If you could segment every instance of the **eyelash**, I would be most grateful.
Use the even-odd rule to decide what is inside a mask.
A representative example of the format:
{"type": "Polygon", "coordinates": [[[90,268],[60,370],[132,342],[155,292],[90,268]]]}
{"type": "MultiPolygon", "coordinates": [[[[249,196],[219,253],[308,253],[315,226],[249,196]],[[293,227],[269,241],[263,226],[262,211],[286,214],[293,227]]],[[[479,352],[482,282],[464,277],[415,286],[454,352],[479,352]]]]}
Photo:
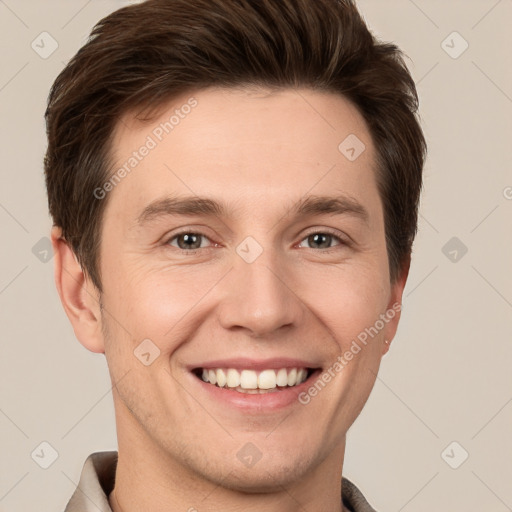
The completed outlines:
{"type": "MultiPolygon", "coordinates": [[[[308,233],[301,239],[301,243],[309,237],[316,234],[321,234],[328,235],[340,242],[338,245],[325,249],[319,249],[309,248],[310,250],[319,251],[329,254],[341,246],[350,246],[349,242],[341,237],[333,231],[329,229],[324,229],[313,231],[308,233]]],[[[170,242],[182,235],[188,234],[201,236],[211,241],[207,235],[198,231],[184,230],[183,231],[173,234],[172,237],[166,239],[163,243],[163,245],[172,247],[182,253],[191,254],[203,249],[211,249],[212,247],[201,248],[188,250],[182,249],[178,247],[170,246],[170,242]]]]}

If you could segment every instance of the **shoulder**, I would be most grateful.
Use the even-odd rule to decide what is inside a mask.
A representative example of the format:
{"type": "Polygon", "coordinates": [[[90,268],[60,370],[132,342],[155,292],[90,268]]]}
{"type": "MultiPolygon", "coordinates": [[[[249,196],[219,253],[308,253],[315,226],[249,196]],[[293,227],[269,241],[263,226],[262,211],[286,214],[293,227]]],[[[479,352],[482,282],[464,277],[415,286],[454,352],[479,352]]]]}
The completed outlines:
{"type": "Polygon", "coordinates": [[[106,451],[102,452],[96,452],[88,456],[83,465],[78,485],[66,507],[64,512],[82,512],[89,511],[91,506],[96,510],[103,512],[112,512],[108,503],[108,496],[114,487],[115,475],[117,465],[118,455],[118,451],[106,451]]]}
{"type": "Polygon", "coordinates": [[[342,497],[343,505],[348,508],[352,512],[377,512],[368,502],[358,487],[351,481],[345,477],[342,477],[342,497]]]}

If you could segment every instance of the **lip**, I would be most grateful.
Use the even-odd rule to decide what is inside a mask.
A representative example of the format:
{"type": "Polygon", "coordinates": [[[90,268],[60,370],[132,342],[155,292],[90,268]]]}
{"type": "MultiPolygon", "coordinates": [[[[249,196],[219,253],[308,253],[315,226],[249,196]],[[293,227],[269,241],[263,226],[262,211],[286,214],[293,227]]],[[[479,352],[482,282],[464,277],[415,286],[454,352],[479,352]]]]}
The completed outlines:
{"type": "Polygon", "coordinates": [[[198,365],[191,366],[188,373],[192,382],[192,386],[197,387],[199,393],[207,395],[209,401],[214,401],[222,407],[226,407],[231,410],[235,409],[244,413],[255,414],[270,414],[297,405],[302,406],[297,397],[308,388],[311,384],[321,373],[321,368],[316,367],[307,362],[294,359],[279,359],[260,361],[244,359],[236,359],[212,361],[198,365]],[[293,386],[276,391],[259,394],[242,393],[225,387],[221,388],[203,381],[192,371],[201,368],[211,369],[218,368],[251,369],[256,370],[290,368],[309,368],[313,370],[307,379],[299,385],[293,386]]]}
{"type": "Polygon", "coordinates": [[[290,369],[291,368],[304,368],[317,369],[318,365],[309,361],[282,357],[262,360],[263,359],[238,358],[234,358],[210,361],[187,366],[187,369],[191,372],[200,368],[210,369],[225,368],[232,368],[238,370],[248,369],[256,371],[262,371],[266,369],[271,369],[278,370],[282,368],[290,369]]]}

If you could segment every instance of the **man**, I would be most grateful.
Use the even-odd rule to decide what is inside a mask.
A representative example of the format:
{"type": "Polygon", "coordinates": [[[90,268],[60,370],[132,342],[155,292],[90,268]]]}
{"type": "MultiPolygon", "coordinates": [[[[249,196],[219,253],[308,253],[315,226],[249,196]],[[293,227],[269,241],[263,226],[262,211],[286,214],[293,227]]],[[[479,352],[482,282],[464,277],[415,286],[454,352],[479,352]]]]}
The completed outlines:
{"type": "Polygon", "coordinates": [[[51,91],[46,115],[49,144],[45,164],[55,262],[55,280],[61,300],[79,341],[90,351],[105,354],[112,382],[119,451],[93,454],[86,460],[79,485],[65,512],[96,510],[120,512],[231,511],[374,511],[356,485],[342,475],[346,434],[369,397],[381,362],[397,329],[415,232],[426,144],[416,116],[417,92],[397,46],[374,40],[351,0],[152,0],[116,11],[99,22],[88,41],[58,77],[51,91]]]}

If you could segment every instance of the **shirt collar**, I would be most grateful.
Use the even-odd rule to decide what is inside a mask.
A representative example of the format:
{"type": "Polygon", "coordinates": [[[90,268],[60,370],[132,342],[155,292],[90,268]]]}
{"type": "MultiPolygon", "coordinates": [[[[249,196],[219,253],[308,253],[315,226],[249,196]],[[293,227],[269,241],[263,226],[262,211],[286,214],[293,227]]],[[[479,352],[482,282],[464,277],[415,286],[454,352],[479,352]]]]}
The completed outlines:
{"type": "MultiPolygon", "coordinates": [[[[118,451],[104,451],[91,454],[84,463],[78,486],[72,496],[64,512],[112,512],[108,498],[114,486],[118,455],[118,451]]],[[[356,485],[346,478],[342,476],[342,498],[344,506],[352,512],[377,512],[370,505],[356,485]]]]}

